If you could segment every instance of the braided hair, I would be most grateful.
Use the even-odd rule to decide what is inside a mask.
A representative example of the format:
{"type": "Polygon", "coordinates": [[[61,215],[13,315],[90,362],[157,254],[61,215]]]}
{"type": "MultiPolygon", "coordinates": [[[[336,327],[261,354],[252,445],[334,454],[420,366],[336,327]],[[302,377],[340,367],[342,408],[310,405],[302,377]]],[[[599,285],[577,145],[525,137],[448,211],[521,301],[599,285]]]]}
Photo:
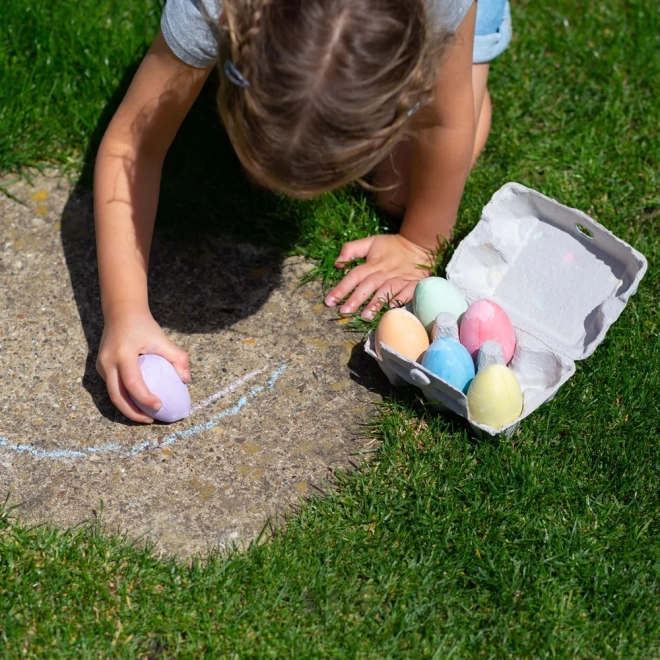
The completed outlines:
{"type": "Polygon", "coordinates": [[[266,186],[294,197],[308,198],[360,178],[374,168],[411,129],[411,116],[432,97],[438,59],[448,36],[431,30],[423,0],[224,0],[220,62],[228,64],[240,79],[222,73],[218,101],[219,111],[238,156],[248,171],[266,186]]]}

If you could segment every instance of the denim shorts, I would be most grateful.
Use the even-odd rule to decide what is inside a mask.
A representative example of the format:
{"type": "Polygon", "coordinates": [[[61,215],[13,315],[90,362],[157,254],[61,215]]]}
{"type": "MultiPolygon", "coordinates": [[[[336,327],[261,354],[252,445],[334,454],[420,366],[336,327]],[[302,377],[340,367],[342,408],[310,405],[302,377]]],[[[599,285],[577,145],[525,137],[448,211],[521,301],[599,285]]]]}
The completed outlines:
{"type": "Polygon", "coordinates": [[[508,0],[477,0],[475,35],[473,54],[473,64],[489,62],[499,55],[507,48],[512,36],[511,14],[508,0]]]}

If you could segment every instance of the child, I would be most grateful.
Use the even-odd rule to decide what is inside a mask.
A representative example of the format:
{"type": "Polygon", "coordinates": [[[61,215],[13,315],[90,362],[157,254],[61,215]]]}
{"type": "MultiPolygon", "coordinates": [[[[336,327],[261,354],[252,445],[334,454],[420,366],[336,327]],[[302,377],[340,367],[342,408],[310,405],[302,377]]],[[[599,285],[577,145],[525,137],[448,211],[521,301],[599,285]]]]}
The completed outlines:
{"type": "Polygon", "coordinates": [[[138,364],[139,353],[158,353],[169,360],[186,383],[190,380],[188,355],[169,340],[150,314],[147,296],[147,269],[163,161],[175,134],[214,66],[220,66],[219,111],[233,146],[248,175],[265,187],[298,197],[310,197],[371,173],[382,205],[403,218],[398,234],[367,237],[342,246],[336,266],[362,257],[366,262],[350,270],[324,301],[331,307],[344,300],[339,311],[350,314],[368,301],[362,315],[369,319],[388,297],[408,301],[418,280],[428,276],[432,252],[452,231],[466,177],[484,145],[490,128],[490,101],[486,87],[489,61],[507,46],[511,27],[503,0],[471,0],[222,0],[168,0],[158,35],[139,68],[100,145],[95,168],[95,210],[99,271],[105,324],[97,365],[114,405],[132,421],[153,422],[131,402],[128,391],[145,406],[158,410],[161,403],[143,383],[138,364]]]}

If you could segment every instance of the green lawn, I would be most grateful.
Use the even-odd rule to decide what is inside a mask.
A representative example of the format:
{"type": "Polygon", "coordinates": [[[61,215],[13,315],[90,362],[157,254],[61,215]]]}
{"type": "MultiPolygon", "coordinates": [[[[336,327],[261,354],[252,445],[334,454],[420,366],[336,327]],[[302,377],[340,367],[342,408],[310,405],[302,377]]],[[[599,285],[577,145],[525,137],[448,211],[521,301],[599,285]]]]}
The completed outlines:
{"type": "MultiPolygon", "coordinates": [[[[660,658],[660,375],[659,281],[657,272],[660,243],[660,11],[656,0],[611,0],[586,7],[564,0],[551,5],[513,0],[515,42],[492,68],[490,87],[495,108],[493,131],[485,155],[468,181],[457,230],[457,242],[473,227],[490,195],[506,181],[517,181],[588,213],[648,257],[650,271],[603,343],[553,399],[525,421],[512,439],[476,440],[459,418],[432,415],[413,390],[403,389],[380,406],[380,415],[367,432],[382,443],[361,470],[340,477],[336,491],[310,499],[275,537],[240,554],[205,556],[191,565],[154,558],[148,550],[103,532],[97,525],[66,531],[22,526],[9,513],[0,520],[0,657],[419,658],[660,658]]],[[[100,134],[158,24],[159,4],[148,0],[116,2],[5,0],[0,28],[0,172],[12,172],[51,161],[85,177],[100,134]]],[[[330,263],[342,241],[388,225],[355,187],[310,203],[291,202],[252,191],[236,177],[222,132],[214,120],[210,88],[179,135],[165,174],[181,186],[170,186],[161,223],[174,227],[193,203],[199,230],[212,230],[217,196],[283,248],[317,259],[317,276],[332,279],[330,263]],[[207,169],[221,152],[232,167],[207,169]]],[[[221,229],[239,233],[243,224],[230,225],[231,212],[221,229]]],[[[452,246],[439,259],[445,265],[452,246]]]]}

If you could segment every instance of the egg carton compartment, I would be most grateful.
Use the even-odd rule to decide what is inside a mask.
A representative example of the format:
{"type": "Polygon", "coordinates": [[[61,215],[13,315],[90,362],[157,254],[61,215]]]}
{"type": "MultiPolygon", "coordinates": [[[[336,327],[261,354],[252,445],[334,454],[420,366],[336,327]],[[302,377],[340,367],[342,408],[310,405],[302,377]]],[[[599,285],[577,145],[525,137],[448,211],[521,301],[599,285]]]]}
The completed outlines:
{"type": "Polygon", "coordinates": [[[519,380],[523,395],[523,409],[519,418],[509,425],[498,430],[470,419],[466,395],[427,369],[422,365],[407,358],[381,343],[382,360],[378,359],[375,349],[375,334],[371,332],[365,343],[365,351],[377,360],[381,368],[392,385],[399,386],[405,383],[419,387],[427,401],[434,403],[440,411],[449,410],[467,419],[477,434],[497,435],[501,433],[508,437],[512,435],[521,420],[525,418],[543,403],[553,398],[558,390],[575,372],[575,363],[568,358],[554,352],[530,335],[515,327],[517,347],[509,366],[519,380]]]}
{"type": "Polygon", "coordinates": [[[518,377],[523,393],[523,411],[517,420],[500,430],[473,422],[469,416],[466,396],[419,364],[381,345],[382,361],[376,356],[374,333],[370,334],[365,343],[365,351],[375,358],[392,384],[408,383],[420,387],[426,399],[467,418],[477,434],[510,436],[521,421],[546,401],[550,400],[575,371],[575,361],[591,355],[634,293],[647,268],[645,257],[581,211],[567,207],[531,189],[516,183],[508,183],[495,193],[472,232],[458,246],[447,268],[446,278],[456,286],[469,303],[485,298],[498,303],[507,313],[515,329],[517,346],[509,366],[518,377]]]}

